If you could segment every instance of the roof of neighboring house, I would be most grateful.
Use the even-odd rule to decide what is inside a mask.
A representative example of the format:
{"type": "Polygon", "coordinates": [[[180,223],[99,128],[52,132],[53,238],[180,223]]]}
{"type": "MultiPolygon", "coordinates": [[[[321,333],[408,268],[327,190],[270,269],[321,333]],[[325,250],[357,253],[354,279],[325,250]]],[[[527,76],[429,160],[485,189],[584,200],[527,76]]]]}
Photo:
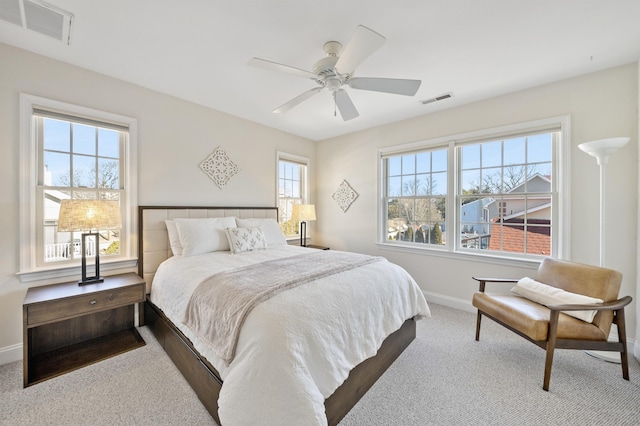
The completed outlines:
{"type": "MultiPolygon", "coordinates": [[[[489,250],[501,250],[507,252],[520,253],[524,253],[524,243],[526,235],[526,254],[551,255],[551,247],[550,228],[547,226],[528,226],[525,233],[521,222],[505,222],[502,224],[498,222],[492,225],[491,236],[489,244],[489,250]],[[500,245],[502,240],[502,248],[500,245]]],[[[547,220],[537,220],[536,222],[541,225],[547,225],[551,222],[547,220]]],[[[528,223],[532,223],[531,219],[528,223]]]]}

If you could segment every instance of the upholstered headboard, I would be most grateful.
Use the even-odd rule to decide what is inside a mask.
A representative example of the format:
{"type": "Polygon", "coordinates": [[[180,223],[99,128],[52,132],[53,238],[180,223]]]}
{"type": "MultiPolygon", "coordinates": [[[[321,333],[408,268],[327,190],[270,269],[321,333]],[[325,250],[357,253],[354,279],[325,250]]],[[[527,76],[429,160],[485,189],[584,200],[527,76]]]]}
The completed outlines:
{"type": "Polygon", "coordinates": [[[151,284],[158,266],[165,260],[172,256],[165,220],[179,218],[212,218],[233,216],[239,218],[272,218],[278,220],[278,207],[217,207],[203,206],[187,207],[165,206],[139,206],[138,215],[139,239],[138,237],[139,250],[138,273],[146,282],[147,294],[151,289],[151,284]]]}

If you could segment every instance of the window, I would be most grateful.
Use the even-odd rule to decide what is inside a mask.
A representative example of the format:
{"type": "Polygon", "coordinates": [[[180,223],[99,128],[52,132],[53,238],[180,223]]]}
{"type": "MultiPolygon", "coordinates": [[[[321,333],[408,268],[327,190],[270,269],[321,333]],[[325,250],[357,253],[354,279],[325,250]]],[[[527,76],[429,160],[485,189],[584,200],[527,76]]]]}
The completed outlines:
{"type": "Polygon", "coordinates": [[[307,182],[307,175],[308,159],[284,153],[277,153],[277,159],[278,171],[277,175],[278,195],[277,204],[279,211],[279,222],[285,236],[291,237],[299,235],[299,223],[292,221],[292,212],[294,204],[306,204],[308,191],[307,182]]]}
{"type": "Polygon", "coordinates": [[[58,212],[63,199],[95,199],[118,200],[121,206],[123,229],[111,231],[99,231],[98,241],[92,240],[87,249],[90,256],[99,250],[104,270],[110,269],[108,264],[115,262],[114,267],[133,266],[133,261],[126,265],[121,262],[133,257],[133,239],[129,237],[133,230],[132,214],[135,204],[135,171],[132,167],[135,141],[135,119],[124,117],[28,95],[21,95],[21,166],[25,172],[22,176],[21,231],[21,280],[28,281],[51,276],[42,274],[43,271],[57,271],[55,277],[76,274],[67,268],[77,268],[81,260],[80,232],[57,232],[58,212]]]}
{"type": "Polygon", "coordinates": [[[568,231],[562,226],[569,194],[558,195],[559,182],[568,171],[568,161],[562,150],[562,140],[568,140],[568,117],[551,119],[386,149],[380,151],[381,195],[380,242],[398,247],[435,249],[451,252],[521,258],[533,258],[545,256],[563,257],[561,238],[568,231]]]}
{"type": "Polygon", "coordinates": [[[386,180],[385,191],[385,204],[387,212],[387,240],[424,244],[440,245],[444,244],[442,229],[445,217],[447,189],[447,149],[436,149],[407,154],[391,156],[385,159],[386,180]]]}

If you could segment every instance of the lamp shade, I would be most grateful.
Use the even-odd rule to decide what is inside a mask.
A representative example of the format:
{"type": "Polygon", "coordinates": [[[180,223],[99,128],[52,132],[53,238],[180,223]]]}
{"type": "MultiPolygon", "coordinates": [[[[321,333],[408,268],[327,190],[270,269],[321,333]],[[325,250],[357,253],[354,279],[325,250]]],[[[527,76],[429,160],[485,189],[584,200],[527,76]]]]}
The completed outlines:
{"type": "Polygon", "coordinates": [[[294,204],[292,212],[292,219],[299,222],[316,220],[315,205],[311,204],[294,204]]]}
{"type": "Polygon", "coordinates": [[[597,159],[597,165],[606,164],[609,156],[628,143],[630,139],[629,137],[613,137],[615,138],[610,138],[586,142],[578,145],[578,148],[597,159]]]}
{"type": "Polygon", "coordinates": [[[121,229],[121,213],[118,201],[108,200],[62,200],[60,207],[58,222],[58,232],[75,231],[108,230],[117,229],[121,229]]]}

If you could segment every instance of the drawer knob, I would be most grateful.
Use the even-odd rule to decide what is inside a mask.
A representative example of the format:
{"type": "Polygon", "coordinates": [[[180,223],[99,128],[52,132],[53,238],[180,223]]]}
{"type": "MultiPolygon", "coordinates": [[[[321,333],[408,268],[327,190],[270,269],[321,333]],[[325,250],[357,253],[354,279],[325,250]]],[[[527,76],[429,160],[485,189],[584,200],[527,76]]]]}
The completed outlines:
{"type": "Polygon", "coordinates": [[[94,300],[90,301],[91,306],[92,305],[95,305],[97,302],[94,300]]]}

